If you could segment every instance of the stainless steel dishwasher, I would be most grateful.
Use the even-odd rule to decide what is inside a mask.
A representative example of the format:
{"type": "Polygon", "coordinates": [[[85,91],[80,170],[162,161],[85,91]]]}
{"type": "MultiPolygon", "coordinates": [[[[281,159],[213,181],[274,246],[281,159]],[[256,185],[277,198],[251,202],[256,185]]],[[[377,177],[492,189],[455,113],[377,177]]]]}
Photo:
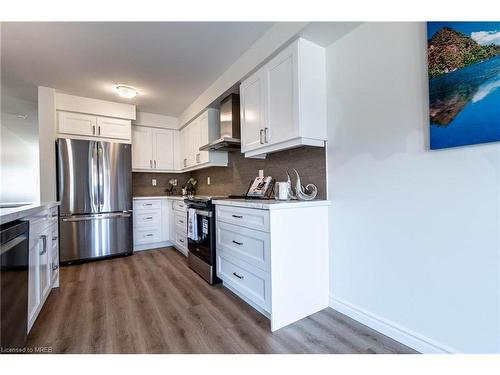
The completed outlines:
{"type": "Polygon", "coordinates": [[[21,352],[26,345],[27,334],[28,296],[29,234],[29,222],[18,220],[2,225],[0,229],[0,345],[4,353],[12,353],[21,352]]]}

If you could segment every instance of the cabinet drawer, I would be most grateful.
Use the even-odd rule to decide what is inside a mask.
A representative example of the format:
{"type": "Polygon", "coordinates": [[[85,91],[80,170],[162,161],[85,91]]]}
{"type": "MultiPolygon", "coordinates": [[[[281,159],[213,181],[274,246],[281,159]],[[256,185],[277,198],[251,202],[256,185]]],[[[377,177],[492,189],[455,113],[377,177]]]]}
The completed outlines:
{"type": "Polygon", "coordinates": [[[134,233],[134,242],[137,244],[142,244],[160,242],[161,240],[161,230],[158,228],[151,228],[147,229],[137,229],[134,233]]]}
{"type": "Polygon", "coordinates": [[[238,226],[218,221],[216,226],[217,234],[217,251],[235,257],[266,271],[270,271],[270,241],[268,233],[238,226]]]}
{"type": "Polygon", "coordinates": [[[216,210],[216,214],[217,220],[232,224],[240,225],[241,226],[266,232],[269,232],[269,212],[265,210],[247,208],[224,206],[217,205],[216,210]]]}
{"type": "Polygon", "coordinates": [[[161,210],[138,210],[134,215],[135,224],[138,228],[142,227],[153,226],[157,226],[161,225],[161,210]]]}
{"type": "Polygon", "coordinates": [[[174,221],[176,228],[185,234],[187,233],[187,214],[185,213],[175,212],[174,215],[174,221]]]}
{"type": "Polygon", "coordinates": [[[217,256],[217,276],[227,283],[242,297],[250,300],[267,312],[271,312],[271,299],[270,274],[250,265],[244,263],[232,257],[218,253],[217,256]]]}
{"type": "Polygon", "coordinates": [[[51,239],[52,247],[58,247],[59,242],[58,227],[57,222],[56,224],[51,226],[51,239]]]}
{"type": "Polygon", "coordinates": [[[134,200],[134,210],[144,210],[161,209],[161,200],[157,199],[153,199],[155,200],[134,200]]]}
{"type": "Polygon", "coordinates": [[[173,207],[175,211],[184,212],[186,212],[186,207],[187,207],[184,201],[176,200],[174,200],[173,203],[173,207]]]}
{"type": "Polygon", "coordinates": [[[187,244],[188,244],[187,240],[186,233],[180,230],[176,230],[175,233],[175,244],[178,246],[185,248],[187,248],[187,244]]]}

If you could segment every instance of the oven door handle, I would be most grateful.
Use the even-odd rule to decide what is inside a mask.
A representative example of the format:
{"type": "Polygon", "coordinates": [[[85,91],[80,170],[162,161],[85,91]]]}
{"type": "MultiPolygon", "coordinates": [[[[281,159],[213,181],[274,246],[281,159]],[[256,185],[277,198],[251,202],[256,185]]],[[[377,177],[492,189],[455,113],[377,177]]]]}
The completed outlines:
{"type": "Polygon", "coordinates": [[[199,209],[195,210],[195,213],[198,215],[208,217],[212,217],[212,213],[211,211],[197,210],[199,209]]]}

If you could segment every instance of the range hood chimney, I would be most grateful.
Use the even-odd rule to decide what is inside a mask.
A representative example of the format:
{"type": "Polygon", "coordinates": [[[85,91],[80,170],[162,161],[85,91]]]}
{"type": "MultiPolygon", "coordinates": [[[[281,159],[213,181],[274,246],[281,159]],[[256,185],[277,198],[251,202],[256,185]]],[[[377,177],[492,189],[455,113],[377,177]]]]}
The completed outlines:
{"type": "Polygon", "coordinates": [[[200,147],[200,150],[225,151],[231,151],[240,150],[241,145],[240,132],[240,106],[239,95],[235,94],[232,94],[221,101],[220,110],[220,138],[204,146],[200,147]]]}

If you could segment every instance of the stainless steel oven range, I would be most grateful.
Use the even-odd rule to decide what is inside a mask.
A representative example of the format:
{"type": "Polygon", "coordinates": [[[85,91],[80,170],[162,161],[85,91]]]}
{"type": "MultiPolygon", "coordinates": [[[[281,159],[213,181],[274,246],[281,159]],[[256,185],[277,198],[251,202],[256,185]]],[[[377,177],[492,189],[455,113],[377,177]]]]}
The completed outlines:
{"type": "Polygon", "coordinates": [[[210,284],[214,284],[220,282],[216,275],[216,245],[215,214],[215,207],[211,201],[216,197],[206,196],[196,196],[184,200],[187,206],[188,216],[188,266],[197,273],[210,284]]]}

